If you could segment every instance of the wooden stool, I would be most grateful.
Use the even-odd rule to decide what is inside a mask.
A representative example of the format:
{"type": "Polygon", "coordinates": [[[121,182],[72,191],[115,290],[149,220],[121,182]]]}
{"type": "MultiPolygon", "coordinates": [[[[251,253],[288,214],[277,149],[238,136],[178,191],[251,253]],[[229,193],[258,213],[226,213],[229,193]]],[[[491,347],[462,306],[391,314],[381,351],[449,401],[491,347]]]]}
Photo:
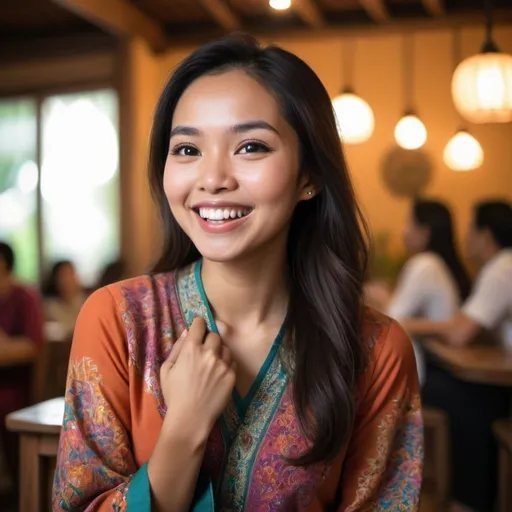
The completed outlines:
{"type": "Polygon", "coordinates": [[[512,420],[503,420],[495,422],[493,426],[494,433],[499,445],[499,484],[498,507],[498,512],[508,512],[512,511],[512,420]]]}
{"type": "Polygon", "coordinates": [[[424,476],[424,484],[431,487],[435,503],[435,511],[441,511],[445,509],[448,502],[450,490],[450,465],[449,442],[449,422],[446,413],[438,409],[429,407],[423,407],[423,414],[425,437],[425,453],[424,476]]]}

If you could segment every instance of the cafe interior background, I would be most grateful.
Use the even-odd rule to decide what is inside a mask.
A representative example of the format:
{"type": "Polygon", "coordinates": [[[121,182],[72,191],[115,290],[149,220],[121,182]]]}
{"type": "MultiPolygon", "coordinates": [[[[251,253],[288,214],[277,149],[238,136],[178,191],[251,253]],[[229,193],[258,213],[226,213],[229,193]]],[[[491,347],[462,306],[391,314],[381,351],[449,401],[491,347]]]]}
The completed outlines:
{"type": "MultiPolygon", "coordinates": [[[[305,60],[321,78],[334,102],[349,168],[363,212],[370,225],[373,242],[372,276],[394,282],[405,259],[402,236],[413,196],[424,195],[448,202],[454,215],[458,240],[461,246],[474,204],[482,199],[499,197],[512,202],[512,2],[466,0],[291,0],[247,0],[7,0],[0,4],[0,239],[11,243],[19,260],[16,269],[19,278],[39,287],[51,264],[61,258],[74,262],[83,286],[94,289],[108,263],[123,262],[122,278],[145,272],[159,251],[159,229],[146,178],[149,133],[156,101],[172,69],[200,43],[239,29],[250,32],[265,42],[275,42],[305,60]],[[500,53],[480,53],[490,33],[500,53]],[[479,73],[488,72],[483,92],[478,90],[479,73]]],[[[39,384],[34,402],[62,396],[70,341],[56,326],[48,325],[45,362],[38,365],[39,384]]],[[[432,485],[424,507],[449,492],[449,472],[443,452],[443,419],[435,417],[427,441],[427,456],[432,485]]]]}

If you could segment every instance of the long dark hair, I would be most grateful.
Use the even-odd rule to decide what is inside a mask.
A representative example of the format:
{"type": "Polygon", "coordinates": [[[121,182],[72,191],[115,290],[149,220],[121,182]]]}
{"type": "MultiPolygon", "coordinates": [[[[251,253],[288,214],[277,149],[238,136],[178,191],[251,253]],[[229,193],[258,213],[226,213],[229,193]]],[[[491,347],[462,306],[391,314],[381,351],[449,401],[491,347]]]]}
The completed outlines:
{"type": "Polygon", "coordinates": [[[467,272],[459,256],[456,246],[452,218],[450,211],[447,206],[440,202],[431,200],[416,199],[413,205],[413,215],[415,220],[418,224],[429,228],[430,234],[427,250],[435,253],[441,257],[449,269],[457,285],[461,300],[464,300],[469,294],[471,286],[471,282],[467,272]]]}
{"type": "Polygon", "coordinates": [[[69,260],[59,260],[53,264],[43,285],[42,290],[42,295],[46,298],[60,298],[60,292],[58,288],[58,277],[61,269],[67,266],[73,266],[73,263],[69,260]]]}
{"type": "Polygon", "coordinates": [[[204,45],[190,55],[177,67],[166,86],[157,106],[151,139],[150,158],[150,178],[152,191],[158,204],[165,231],[163,253],[154,268],[155,272],[170,271],[191,263],[200,255],[172,215],[163,188],[164,167],[169,148],[172,119],[178,101],[188,86],[201,76],[217,74],[234,69],[242,69],[270,91],[279,103],[283,115],[296,132],[300,143],[301,172],[306,172],[321,192],[314,199],[299,203],[293,215],[289,234],[287,257],[291,280],[291,290],[288,316],[292,342],[289,353],[292,366],[294,402],[302,427],[312,444],[311,448],[294,462],[298,466],[333,460],[347,444],[355,417],[355,383],[364,367],[366,354],[361,338],[363,313],[362,298],[362,285],[367,263],[366,228],[357,205],[342,151],[330,98],[322,83],[309,66],[296,56],[276,46],[261,47],[251,36],[234,36],[204,45]]]}

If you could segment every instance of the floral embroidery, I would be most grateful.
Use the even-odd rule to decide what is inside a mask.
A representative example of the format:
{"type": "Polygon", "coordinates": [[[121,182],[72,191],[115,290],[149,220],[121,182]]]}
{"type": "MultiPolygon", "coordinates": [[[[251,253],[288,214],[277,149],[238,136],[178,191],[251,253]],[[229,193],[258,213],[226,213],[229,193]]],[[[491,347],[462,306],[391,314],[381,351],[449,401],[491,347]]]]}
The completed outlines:
{"type": "Polygon", "coordinates": [[[310,447],[310,443],[304,435],[298,421],[292,398],[292,386],[290,385],[284,395],[266,433],[259,450],[252,473],[245,506],[247,510],[269,511],[280,510],[303,510],[310,504],[315,489],[320,483],[326,469],[324,465],[317,465],[306,469],[292,466],[284,459],[296,457],[303,453],[310,447]]]}
{"type": "Polygon", "coordinates": [[[392,405],[392,411],[386,414],[381,420],[378,426],[378,435],[376,441],[376,455],[368,460],[366,469],[359,478],[355,500],[345,511],[349,512],[362,510],[369,511],[399,510],[408,511],[418,508],[422,477],[423,445],[423,424],[422,420],[419,395],[415,395],[410,398],[408,392],[406,400],[394,399],[392,405]],[[378,496],[377,501],[367,502],[374,495],[378,496]],[[366,508],[360,509],[364,503],[366,508]]]}
{"type": "Polygon", "coordinates": [[[53,493],[53,510],[75,510],[83,505],[92,496],[97,496],[103,492],[118,487],[117,495],[112,498],[120,511],[124,509],[124,497],[129,476],[136,469],[126,432],[102,393],[102,379],[97,367],[89,357],[71,363],[69,373],[62,432],[59,447],[58,460],[53,493]]]}
{"type": "Polygon", "coordinates": [[[174,282],[174,274],[159,274],[151,277],[147,276],[140,278],[125,281],[121,289],[125,303],[123,307],[124,312],[122,316],[127,335],[128,351],[131,363],[143,377],[146,392],[151,393],[155,396],[159,412],[163,418],[166,409],[159,381],[159,372],[161,364],[169,354],[174,342],[184,331],[185,325],[181,318],[174,282]]]}
{"type": "Polygon", "coordinates": [[[246,503],[246,494],[255,470],[254,465],[261,443],[265,439],[267,430],[270,423],[275,416],[277,407],[288,384],[288,378],[281,362],[280,352],[284,349],[282,344],[269,367],[252,401],[247,410],[246,415],[235,434],[229,453],[220,495],[220,501],[224,510],[243,510],[246,503]]]}

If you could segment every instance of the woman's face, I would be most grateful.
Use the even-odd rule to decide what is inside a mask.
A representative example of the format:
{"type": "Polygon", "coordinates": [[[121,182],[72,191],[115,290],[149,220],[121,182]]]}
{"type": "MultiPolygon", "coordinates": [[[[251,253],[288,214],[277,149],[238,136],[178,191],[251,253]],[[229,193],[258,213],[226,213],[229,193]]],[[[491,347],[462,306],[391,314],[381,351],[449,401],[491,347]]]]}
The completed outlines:
{"type": "Polygon", "coordinates": [[[403,232],[403,241],[407,251],[411,254],[415,254],[426,250],[428,246],[430,233],[428,228],[419,224],[412,213],[411,213],[403,232]]]}
{"type": "Polygon", "coordinates": [[[242,70],[234,70],[218,75],[201,77],[191,84],[179,100],[173,117],[169,151],[164,171],[164,188],[173,216],[204,257],[213,261],[229,261],[253,254],[262,249],[271,250],[278,245],[284,246],[291,218],[298,202],[313,197],[313,189],[299,173],[299,143],[295,132],[282,116],[278,103],[266,89],[242,70]]]}

